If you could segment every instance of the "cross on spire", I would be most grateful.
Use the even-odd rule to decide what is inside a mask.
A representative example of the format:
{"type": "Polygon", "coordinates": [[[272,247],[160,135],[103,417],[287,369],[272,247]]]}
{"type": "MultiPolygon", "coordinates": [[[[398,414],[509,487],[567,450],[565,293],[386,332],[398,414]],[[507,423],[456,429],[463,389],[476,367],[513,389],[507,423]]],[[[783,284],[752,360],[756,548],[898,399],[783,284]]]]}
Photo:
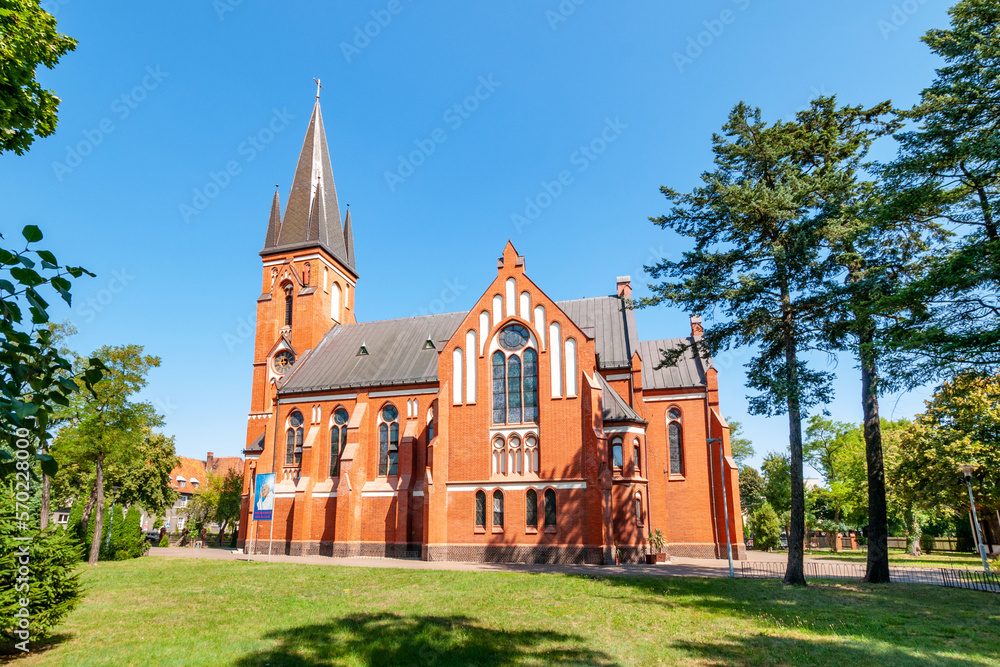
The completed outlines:
{"type": "Polygon", "coordinates": [[[320,91],[324,89],[321,85],[321,80],[317,78],[313,78],[314,82],[316,83],[317,87],[316,99],[320,99],[320,91]]]}

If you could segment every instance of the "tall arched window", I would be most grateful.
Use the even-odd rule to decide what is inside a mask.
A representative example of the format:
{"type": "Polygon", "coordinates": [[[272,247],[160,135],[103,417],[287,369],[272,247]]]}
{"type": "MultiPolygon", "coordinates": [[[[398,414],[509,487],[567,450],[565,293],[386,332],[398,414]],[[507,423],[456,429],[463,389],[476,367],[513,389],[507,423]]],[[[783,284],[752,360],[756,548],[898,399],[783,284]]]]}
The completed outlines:
{"type": "Polygon", "coordinates": [[[614,471],[621,472],[623,467],[623,459],[622,438],[614,438],[611,445],[612,457],[612,466],[614,471]]]}
{"type": "Polygon", "coordinates": [[[332,417],[332,424],[330,434],[330,477],[336,477],[340,475],[340,459],[346,446],[347,436],[347,424],[349,420],[348,412],[343,408],[338,408],[334,413],[332,417]]]}
{"type": "Polygon", "coordinates": [[[533,489],[529,489],[526,494],[526,525],[533,528],[537,528],[537,492],[533,489]]]}
{"type": "Polygon", "coordinates": [[[668,412],[668,434],[670,465],[670,474],[683,475],[683,454],[682,437],[681,414],[677,408],[671,408],[668,412]]]}
{"type": "Polygon", "coordinates": [[[463,352],[461,348],[455,348],[453,351],[453,367],[452,371],[453,375],[453,405],[459,405],[462,403],[463,393],[462,381],[463,373],[463,352]]]}
{"type": "Polygon", "coordinates": [[[292,321],[293,305],[292,286],[288,285],[284,288],[285,294],[285,326],[292,326],[292,321]]]}
{"type": "Polygon", "coordinates": [[[642,525],[643,523],[643,519],[642,496],[638,491],[635,495],[634,504],[635,502],[635,513],[637,524],[642,525]]]}
{"type": "Polygon", "coordinates": [[[486,494],[481,490],[476,492],[475,499],[476,503],[475,508],[475,527],[485,528],[486,518],[486,494]]]}
{"type": "Polygon", "coordinates": [[[511,355],[507,361],[507,423],[520,423],[522,414],[521,360],[515,355],[511,355]]]}
{"type": "Polygon", "coordinates": [[[296,410],[289,415],[286,436],[286,450],[285,465],[301,465],[304,433],[303,427],[304,419],[301,413],[296,410]]]}
{"type": "Polygon", "coordinates": [[[427,416],[427,430],[428,436],[427,441],[430,442],[434,439],[434,412],[433,406],[428,409],[427,416]]]}
{"type": "Polygon", "coordinates": [[[399,434],[398,411],[393,405],[388,404],[380,411],[379,438],[379,461],[378,476],[394,476],[398,474],[398,452],[399,434]]]}
{"type": "Polygon", "coordinates": [[[537,352],[532,347],[528,347],[531,342],[530,334],[524,326],[517,324],[511,324],[498,333],[498,342],[501,349],[495,351],[491,357],[493,400],[493,424],[533,422],[538,423],[538,373],[537,352]]]}
{"type": "Polygon", "coordinates": [[[555,491],[552,489],[547,489],[544,493],[545,526],[547,527],[556,525],[556,500],[555,491]]]}
{"type": "Polygon", "coordinates": [[[341,295],[341,289],[338,283],[334,281],[331,284],[331,297],[330,301],[331,307],[331,318],[339,323],[340,319],[341,295]]]}
{"type": "Polygon", "coordinates": [[[493,492],[493,526],[502,528],[504,524],[504,499],[502,491],[498,489],[493,492]]]}
{"type": "Polygon", "coordinates": [[[641,453],[640,442],[638,438],[635,438],[633,444],[633,453],[634,469],[636,474],[640,474],[642,465],[641,462],[641,453]]]}

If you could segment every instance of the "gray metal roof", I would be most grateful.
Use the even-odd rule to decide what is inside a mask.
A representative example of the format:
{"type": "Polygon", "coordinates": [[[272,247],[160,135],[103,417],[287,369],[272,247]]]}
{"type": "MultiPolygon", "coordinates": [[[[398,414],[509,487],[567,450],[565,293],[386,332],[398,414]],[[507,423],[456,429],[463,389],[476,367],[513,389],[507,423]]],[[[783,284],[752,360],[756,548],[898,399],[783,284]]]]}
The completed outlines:
{"type": "Polygon", "coordinates": [[[283,394],[356,388],[426,383],[437,381],[437,357],[444,341],[449,340],[468,313],[448,313],[334,326],[326,335],[309,356],[296,366],[278,391],[283,394]],[[429,337],[437,349],[425,349],[425,343],[429,337]],[[357,354],[363,343],[367,347],[368,355],[357,354]]]}
{"type": "Polygon", "coordinates": [[[696,357],[694,349],[694,339],[689,337],[646,341],[639,342],[639,353],[643,363],[642,370],[642,384],[644,390],[690,387],[702,387],[707,384],[702,362],[696,357]],[[674,365],[657,369],[662,360],[661,350],[673,350],[683,345],[690,346],[674,365]]]}
{"type": "Polygon", "coordinates": [[[629,367],[631,358],[637,339],[634,310],[623,310],[623,302],[618,296],[602,296],[556,302],[558,306],[567,314],[580,329],[592,329],[595,340],[595,349],[599,356],[599,368],[604,369],[629,367]]]}
{"type": "Polygon", "coordinates": [[[275,209],[277,198],[272,206],[272,213],[263,255],[304,247],[319,245],[324,248],[356,275],[353,249],[346,246],[354,242],[345,232],[341,222],[340,212],[327,141],[319,101],[317,97],[293,178],[291,190],[283,218],[279,221],[275,219],[275,209]]]}
{"type": "Polygon", "coordinates": [[[600,373],[597,373],[597,378],[602,390],[602,416],[604,422],[635,422],[644,424],[649,423],[640,417],[613,388],[600,373]]]}
{"type": "Polygon", "coordinates": [[[263,451],[264,447],[264,440],[265,434],[261,432],[261,435],[256,438],[251,445],[247,447],[244,451],[244,453],[251,453],[256,452],[263,451]]]}

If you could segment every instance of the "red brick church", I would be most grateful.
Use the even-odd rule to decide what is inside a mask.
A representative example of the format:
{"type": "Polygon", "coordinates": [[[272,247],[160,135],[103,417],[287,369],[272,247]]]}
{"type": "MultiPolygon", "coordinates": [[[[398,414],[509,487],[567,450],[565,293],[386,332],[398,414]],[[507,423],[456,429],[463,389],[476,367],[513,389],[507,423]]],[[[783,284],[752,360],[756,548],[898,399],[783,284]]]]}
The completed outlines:
{"type": "MultiPolygon", "coordinates": [[[[672,366],[660,368],[661,351],[700,337],[700,320],[695,316],[685,338],[640,340],[633,311],[622,306],[632,296],[629,277],[618,278],[613,294],[556,302],[530,279],[526,259],[508,242],[497,262],[497,276],[468,311],[367,322],[355,320],[355,291],[360,267],[377,260],[355,256],[350,209],[342,219],[320,108],[316,101],[283,216],[276,192],[264,242],[261,296],[257,298],[257,327],[239,545],[250,552],[301,555],[416,557],[432,560],[603,563],[642,560],[650,531],[661,530],[671,556],[726,557],[726,516],[734,555],[744,554],[736,466],[729,454],[729,429],[719,410],[717,372],[711,361],[689,353],[672,366]],[[275,472],[273,523],[252,520],[256,474],[275,472]]],[[[469,248],[486,262],[493,258],[486,250],[469,248]]]]}

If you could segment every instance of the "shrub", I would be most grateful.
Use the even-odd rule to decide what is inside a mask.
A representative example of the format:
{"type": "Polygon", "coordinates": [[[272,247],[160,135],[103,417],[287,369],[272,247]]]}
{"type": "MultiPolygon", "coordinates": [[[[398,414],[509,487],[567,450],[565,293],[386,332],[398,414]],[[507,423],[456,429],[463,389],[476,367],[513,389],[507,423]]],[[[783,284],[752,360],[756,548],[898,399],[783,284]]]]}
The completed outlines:
{"type": "Polygon", "coordinates": [[[935,543],[935,537],[925,532],[921,534],[919,542],[922,553],[927,554],[931,553],[934,549],[935,543]]]}
{"type": "Polygon", "coordinates": [[[160,547],[169,547],[169,538],[168,533],[163,533],[163,534],[158,545],[160,547]]]}
{"type": "Polygon", "coordinates": [[[15,503],[12,489],[7,483],[0,485],[0,634],[15,641],[23,639],[16,634],[18,619],[15,615],[20,608],[19,600],[26,597],[30,600],[29,609],[32,637],[43,635],[76,606],[82,591],[75,566],[82,556],[80,548],[68,533],[52,526],[41,532],[33,528],[30,541],[16,541],[24,534],[15,521],[15,503]],[[29,595],[15,589],[19,566],[18,551],[27,545],[31,578],[29,595]]]}
{"type": "Polygon", "coordinates": [[[754,540],[754,548],[758,550],[771,550],[779,547],[780,543],[781,528],[778,518],[770,504],[765,500],[758,507],[750,517],[749,524],[754,540]]]}

